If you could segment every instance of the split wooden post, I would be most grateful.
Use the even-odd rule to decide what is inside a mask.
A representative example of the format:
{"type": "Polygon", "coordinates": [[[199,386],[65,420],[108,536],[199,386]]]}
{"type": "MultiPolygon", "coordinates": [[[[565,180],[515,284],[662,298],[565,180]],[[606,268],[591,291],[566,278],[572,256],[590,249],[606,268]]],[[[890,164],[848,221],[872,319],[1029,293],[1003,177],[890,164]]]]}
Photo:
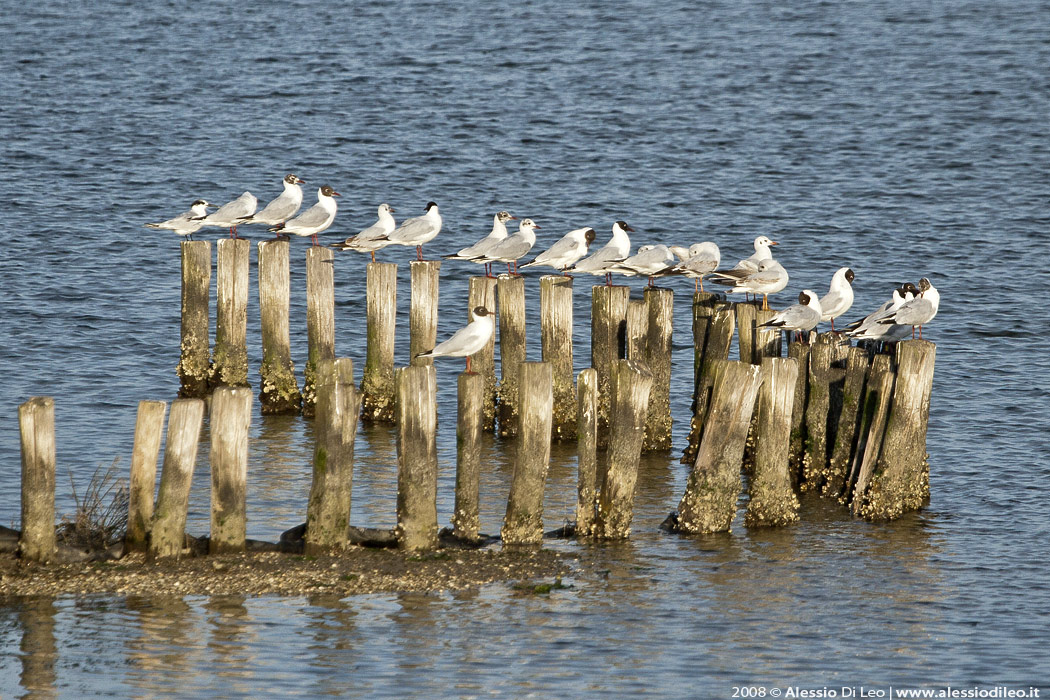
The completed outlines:
{"type": "Polygon", "coordinates": [[[21,445],[21,531],[19,543],[20,557],[28,561],[49,562],[56,554],[55,515],[55,481],[56,461],[54,399],[50,397],[33,397],[18,407],[21,445]]]}
{"type": "Polygon", "coordinates": [[[129,481],[129,504],[128,521],[125,543],[125,551],[146,551],[154,509],[157,463],[162,435],[167,403],[162,401],[140,401],[138,408],[129,481]]]}
{"type": "Polygon", "coordinates": [[[624,357],[626,322],[630,289],[626,286],[594,285],[592,289],[591,342],[591,366],[597,371],[598,389],[598,448],[603,449],[608,447],[610,387],[610,377],[614,363],[624,357]]]}
{"type": "Polygon", "coordinates": [[[858,444],[852,467],[850,484],[851,488],[850,508],[853,515],[862,515],[865,511],[867,493],[871,477],[875,467],[881,447],[895,379],[889,355],[876,355],[869,370],[859,426],[861,440],[858,444]]]}
{"type": "Polygon", "coordinates": [[[196,460],[204,410],[204,401],[199,399],[180,399],[173,402],[170,410],[164,458],[148,553],[151,559],[179,557],[185,541],[185,530],[191,482],[196,460]]]}
{"type": "Polygon", "coordinates": [[[252,409],[252,391],[246,387],[219,387],[213,394],[211,405],[211,448],[210,452],[211,474],[211,525],[208,551],[213,554],[244,551],[246,543],[246,510],[248,438],[252,409]]]}
{"type": "Polygon", "coordinates": [[[672,448],[672,419],[670,401],[671,361],[673,334],[673,290],[661,288],[645,288],[644,295],[648,315],[646,351],[646,363],[652,375],[652,387],[649,395],[648,416],[645,423],[644,449],[648,451],[666,451],[672,448]]]}
{"type": "Polygon", "coordinates": [[[181,246],[182,276],[181,309],[181,352],[177,372],[180,378],[179,396],[185,398],[195,398],[207,396],[211,374],[209,352],[210,330],[210,313],[211,247],[209,241],[182,241],[181,246]]]}
{"type": "Polygon", "coordinates": [[[578,408],[577,415],[578,489],[578,497],[576,511],[576,533],[579,537],[592,535],[596,514],[597,498],[600,485],[597,480],[597,373],[592,367],[581,371],[577,379],[578,408]]]}
{"type": "Polygon", "coordinates": [[[620,360],[613,365],[611,380],[610,430],[608,466],[600,487],[595,531],[599,537],[607,539],[625,539],[629,536],[633,517],[633,501],[651,389],[653,378],[646,365],[629,360],[620,360]]]}
{"type": "Polygon", "coordinates": [[[806,435],[806,429],[805,416],[809,385],[810,345],[802,342],[788,342],[788,356],[796,360],[798,364],[798,370],[792,412],[792,426],[789,444],[789,462],[793,485],[798,486],[802,479],[802,468],[806,435]]]}
{"type": "Polygon", "coordinates": [[[737,333],[739,360],[747,363],[758,364],[755,360],[757,314],[759,309],[753,302],[736,302],[732,304],[734,311],[737,333]]]}
{"type": "Polygon", "coordinates": [[[437,334],[440,261],[410,261],[410,366],[433,364],[432,357],[416,357],[417,354],[430,351],[435,347],[437,334]]]}
{"type": "Polygon", "coordinates": [[[720,308],[715,308],[707,320],[706,329],[703,334],[704,346],[702,353],[702,362],[696,377],[695,401],[688,440],[681,462],[687,464],[694,464],[706,429],[705,425],[712,396],[716,364],[728,360],[734,329],[734,313],[731,306],[724,306],[720,308]]]}
{"type": "Polygon", "coordinates": [[[249,290],[249,265],[250,243],[245,239],[224,238],[217,241],[217,257],[216,330],[212,361],[211,386],[249,386],[246,340],[247,306],[249,290]]]}
{"type": "Polygon", "coordinates": [[[519,431],[519,366],[525,362],[526,355],[525,334],[525,279],[521,277],[512,277],[503,275],[498,278],[497,285],[501,374],[498,391],[499,399],[499,435],[504,436],[516,436],[519,431]]]}
{"type": "Polygon", "coordinates": [[[397,522],[395,533],[400,549],[413,551],[435,549],[438,544],[438,533],[436,495],[437,486],[436,405],[436,373],[433,365],[399,367],[394,375],[397,389],[398,468],[397,522]]]}
{"type": "Polygon", "coordinates": [[[762,380],[757,399],[756,437],[753,458],[753,469],[749,484],[749,500],[745,518],[745,526],[779,526],[798,521],[799,501],[793,490],[789,471],[788,450],[795,385],[798,372],[797,362],[790,358],[766,358],[762,359],[760,366],[762,380]]]}
{"type": "Polygon", "coordinates": [[[395,395],[394,356],[396,317],[397,264],[370,262],[367,266],[366,278],[367,310],[367,340],[366,363],[361,386],[362,400],[362,419],[375,422],[395,422],[395,395]]]}
{"type": "MultiPolygon", "coordinates": [[[[484,377],[484,385],[482,409],[483,417],[483,430],[491,432],[495,429],[495,422],[497,395],[497,387],[495,371],[495,332],[484,347],[472,356],[472,370],[484,377]]],[[[483,306],[491,313],[496,313],[496,279],[483,276],[470,277],[468,299],[468,322],[472,310],[478,306],[483,306]]]]}
{"type": "Polygon", "coordinates": [[[573,370],[573,278],[557,275],[548,275],[540,278],[541,335],[542,359],[551,365],[553,378],[553,403],[552,439],[558,441],[575,439],[577,426],[577,404],[573,370]]]}
{"type": "Polygon", "coordinates": [[[476,542],[479,538],[480,443],[483,424],[483,407],[485,378],[481,374],[464,372],[459,375],[457,383],[458,393],[457,438],[457,466],[455,488],[455,502],[452,520],[454,536],[461,540],[476,542]]]}
{"type": "Polygon", "coordinates": [[[542,541],[543,533],[542,521],[544,488],[549,466],[553,397],[551,364],[544,362],[522,362],[519,366],[520,414],[521,422],[506,513],[501,533],[504,545],[536,544],[542,541]]]}
{"type": "Polygon", "coordinates": [[[857,430],[858,414],[870,360],[868,352],[861,347],[851,347],[848,352],[845,382],[843,390],[841,410],[829,461],[828,476],[822,488],[822,497],[839,499],[844,496],[851,460],[857,440],[857,430]]]}
{"type": "Polygon", "coordinates": [[[262,414],[298,413],[301,408],[302,399],[297,383],[291,358],[289,325],[290,283],[289,243],[285,240],[269,240],[258,243],[258,278],[260,302],[262,345],[263,355],[260,369],[261,381],[260,401],[262,414]]]}
{"type": "Polygon", "coordinates": [[[639,363],[645,364],[647,360],[648,325],[649,321],[648,308],[644,299],[629,299],[626,318],[625,348],[624,357],[639,363]]]}
{"type": "Polygon", "coordinates": [[[303,415],[315,416],[316,393],[319,381],[318,370],[321,363],[335,358],[334,288],[334,251],[329,247],[311,246],[306,252],[307,307],[307,327],[308,355],[304,370],[304,383],[302,393],[303,415]]]}

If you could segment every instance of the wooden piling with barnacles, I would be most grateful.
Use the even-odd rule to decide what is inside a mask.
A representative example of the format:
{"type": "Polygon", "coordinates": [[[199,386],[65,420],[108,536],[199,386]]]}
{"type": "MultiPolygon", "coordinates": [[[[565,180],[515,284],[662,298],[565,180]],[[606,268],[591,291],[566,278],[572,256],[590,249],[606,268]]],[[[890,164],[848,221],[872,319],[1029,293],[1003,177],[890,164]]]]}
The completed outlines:
{"type": "Polygon", "coordinates": [[[701,332],[695,336],[699,339],[702,335],[704,345],[696,378],[694,408],[688,440],[681,462],[688,464],[694,463],[706,429],[706,419],[711,399],[715,376],[715,369],[718,363],[728,360],[734,329],[734,313],[731,307],[715,308],[705,320],[701,314],[699,321],[694,315],[694,333],[698,326],[702,326],[701,332]]]}
{"type": "Polygon", "coordinates": [[[167,403],[162,401],[139,401],[130,471],[128,517],[125,544],[125,551],[146,551],[154,509],[157,463],[167,408],[167,403]]]}
{"type": "Polygon", "coordinates": [[[643,446],[646,451],[661,451],[670,450],[672,445],[671,436],[673,423],[670,404],[671,360],[673,333],[673,293],[671,289],[655,288],[645,288],[644,297],[648,316],[646,350],[646,363],[653,379],[649,399],[643,446]]]}
{"type": "Polygon", "coordinates": [[[758,364],[755,360],[755,344],[758,306],[751,302],[734,302],[732,306],[734,311],[735,322],[737,330],[737,339],[739,360],[747,363],[758,364]]]}
{"type": "Polygon", "coordinates": [[[260,401],[262,414],[298,413],[301,409],[302,399],[294,372],[294,365],[291,359],[289,321],[290,295],[289,241],[275,239],[259,242],[258,247],[258,273],[263,357],[260,369],[261,380],[260,401]]]}
{"type": "Polygon", "coordinates": [[[414,551],[435,549],[438,543],[438,532],[436,499],[437,479],[437,455],[436,436],[437,422],[436,399],[436,373],[433,365],[399,367],[394,375],[397,393],[398,457],[397,524],[394,532],[400,549],[414,551]]]}
{"type": "Polygon", "coordinates": [[[190,488],[195,465],[204,411],[204,401],[199,399],[179,399],[172,403],[168,423],[168,431],[159,489],[152,526],[148,555],[152,559],[177,558],[183,549],[190,488]]]}
{"type": "Polygon", "coordinates": [[[576,438],[577,418],[577,403],[573,369],[573,278],[557,275],[547,275],[540,278],[541,340],[543,362],[551,364],[553,384],[553,400],[552,441],[570,440],[576,438]]]}
{"type": "Polygon", "coordinates": [[[21,444],[21,533],[19,541],[19,554],[23,560],[48,563],[56,554],[55,515],[55,482],[56,460],[54,402],[52,397],[33,397],[19,406],[18,412],[21,444]]]}
{"type": "Polygon", "coordinates": [[[435,347],[437,334],[440,261],[410,261],[411,288],[410,293],[410,365],[420,365],[433,364],[433,359],[429,357],[415,357],[420,353],[429,351],[435,347]]]}
{"type": "Polygon", "coordinates": [[[805,431],[804,452],[801,477],[799,487],[801,491],[819,490],[826,472],[828,454],[827,445],[830,398],[831,367],[838,341],[828,334],[817,336],[817,341],[810,346],[807,399],[805,409],[805,431]]]}
{"type": "Polygon", "coordinates": [[[626,325],[630,288],[625,286],[594,285],[592,290],[591,337],[591,366],[597,371],[598,389],[598,447],[603,450],[608,444],[609,421],[610,381],[612,368],[616,361],[624,357],[626,325]]]}
{"type": "Polygon", "coordinates": [[[181,241],[182,278],[181,301],[181,335],[180,358],[177,369],[180,380],[179,396],[185,398],[199,398],[207,395],[211,373],[209,352],[210,334],[210,312],[211,248],[209,241],[181,241]]]}
{"type": "Polygon", "coordinates": [[[249,288],[249,263],[250,243],[244,239],[225,238],[217,241],[216,304],[216,326],[215,341],[211,363],[211,386],[248,386],[248,366],[246,340],[247,307],[249,288]]]}
{"type": "Polygon", "coordinates": [[[853,347],[848,350],[847,363],[837,429],[831,446],[827,478],[822,486],[821,493],[823,497],[839,499],[843,496],[848,478],[851,458],[854,452],[857,441],[857,430],[858,414],[863,393],[870,360],[868,352],[861,347],[853,347]]]}
{"type": "Polygon", "coordinates": [[[518,388],[520,395],[520,433],[517,439],[511,486],[501,535],[504,545],[538,544],[543,538],[542,518],[544,489],[549,466],[553,401],[551,364],[544,362],[522,362],[519,366],[518,388]]]}
{"type": "Polygon", "coordinates": [[[579,537],[592,535],[595,520],[598,489],[600,485],[597,480],[597,373],[592,367],[581,371],[577,379],[578,406],[577,411],[578,494],[576,512],[576,533],[579,537]]]}
{"type": "Polygon", "coordinates": [[[244,551],[246,543],[246,512],[248,436],[252,410],[252,391],[247,387],[218,387],[213,394],[210,413],[211,419],[211,525],[208,551],[213,554],[244,551]]]}
{"type": "Polygon", "coordinates": [[[483,425],[483,408],[485,379],[481,374],[464,372],[458,376],[457,459],[454,512],[452,519],[453,533],[458,539],[472,542],[479,540],[480,443],[483,425]]]}
{"type": "Polygon", "coordinates": [[[366,362],[361,385],[362,419],[375,422],[395,422],[395,385],[394,356],[396,313],[397,265],[392,263],[369,262],[366,269],[367,321],[367,339],[366,362]]]}
{"type": "Polygon", "coordinates": [[[876,355],[869,370],[858,429],[861,439],[858,443],[851,470],[851,478],[849,486],[851,490],[850,504],[851,512],[855,515],[860,515],[864,508],[864,501],[881,446],[895,378],[889,355],[876,355]]]}
{"type": "Polygon", "coordinates": [[[308,355],[304,370],[304,381],[302,393],[302,408],[304,416],[315,416],[315,409],[319,367],[321,363],[335,359],[334,286],[334,251],[329,247],[311,246],[306,252],[307,309],[307,329],[308,355]]]}
{"type": "Polygon", "coordinates": [[[792,425],[789,442],[789,462],[793,485],[798,486],[802,477],[802,468],[806,434],[805,415],[809,384],[809,362],[810,345],[799,342],[788,342],[788,357],[795,359],[798,364],[798,373],[795,389],[792,412],[792,425]]]}
{"type": "MultiPolygon", "coordinates": [[[[495,371],[495,332],[486,345],[472,356],[472,370],[484,377],[483,403],[482,401],[483,430],[490,432],[495,429],[496,404],[497,400],[497,385],[495,371]]],[[[484,306],[491,314],[496,312],[496,279],[483,276],[470,277],[468,297],[468,321],[470,317],[470,312],[478,306],[484,306]]]]}
{"type": "Polygon", "coordinates": [[[498,389],[499,411],[499,435],[504,436],[516,436],[519,432],[519,367],[525,360],[525,278],[502,275],[497,282],[501,375],[498,389]]]}
{"type": "Polygon", "coordinates": [[[762,359],[766,357],[781,357],[781,330],[774,328],[761,328],[760,326],[771,319],[776,315],[777,311],[773,309],[764,310],[759,308],[756,312],[755,322],[756,326],[753,342],[754,347],[752,364],[761,364],[762,359]]]}
{"type": "Polygon", "coordinates": [[[749,500],[745,518],[745,526],[779,526],[798,521],[799,501],[793,490],[789,471],[788,450],[795,385],[799,368],[795,359],[765,357],[760,364],[761,384],[757,398],[756,414],[755,443],[752,460],[752,473],[749,482],[749,500]]]}

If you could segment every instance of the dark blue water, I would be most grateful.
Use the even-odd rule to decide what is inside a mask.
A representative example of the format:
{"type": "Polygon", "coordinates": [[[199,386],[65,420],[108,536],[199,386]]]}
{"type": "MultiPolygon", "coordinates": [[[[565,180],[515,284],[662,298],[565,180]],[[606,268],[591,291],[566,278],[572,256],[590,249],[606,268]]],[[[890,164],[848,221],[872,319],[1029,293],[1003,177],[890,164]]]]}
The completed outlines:
{"type": "MultiPolygon", "coordinates": [[[[427,256],[454,251],[487,233],[493,212],[503,208],[539,222],[542,247],[573,227],[594,226],[603,242],[616,218],[634,226],[633,243],[717,241],[727,262],[746,256],[758,233],[775,238],[792,283],[773,303],[784,305],[803,287],[823,293],[835,268],[854,267],[858,317],[883,301],[896,283],[927,275],[942,292],[941,312],[926,332],[939,346],[929,431],[932,501],[927,511],[884,526],[853,521],[831,506],[809,503],[802,524],[776,532],[748,531],[739,520],[730,535],[693,539],[664,536],[656,528],[684,490],[685,471],[673,455],[643,461],[631,542],[615,545],[550,544],[592,560],[608,574],[543,598],[521,597],[502,584],[465,592],[325,598],[74,597],[5,603],[0,612],[0,695],[21,695],[35,688],[65,696],[585,696],[626,695],[730,697],[732,685],[862,686],[1035,685],[1047,682],[1049,361],[1041,306],[1049,287],[1041,253],[1050,227],[1050,6],[1043,2],[582,3],[523,3],[285,3],[252,7],[231,3],[8,3],[0,14],[4,237],[1,339],[0,521],[16,525],[19,517],[17,404],[36,394],[56,397],[60,512],[71,512],[70,477],[82,487],[99,466],[128,465],[137,401],[175,396],[179,340],[179,249],[177,237],[141,226],[184,210],[198,196],[222,204],[248,189],[266,202],[286,172],[333,187],[343,194],[330,241],[370,225],[379,202],[391,202],[401,220],[438,201],[447,225],[427,256]]],[[[267,539],[304,519],[313,426],[299,418],[255,418],[252,429],[248,534],[267,539]]],[[[393,432],[378,427],[359,434],[353,522],[378,527],[393,525],[397,466],[393,432]]],[[[337,350],[363,368],[364,257],[345,254],[336,266],[337,350]]],[[[675,456],[685,443],[691,374],[688,282],[676,287],[675,456]]],[[[460,362],[441,362],[439,519],[451,516],[454,469],[454,381],[460,362]]],[[[504,444],[493,441],[483,482],[482,529],[498,532],[510,479],[504,444]]],[[[573,511],[576,456],[563,447],[553,453],[545,523],[555,527],[573,511]]],[[[469,264],[443,265],[439,338],[465,322],[469,264]]],[[[297,369],[306,362],[304,240],[292,250],[292,343],[297,369]]],[[[576,282],[577,369],[587,366],[590,280],[576,282]]],[[[204,442],[191,506],[190,531],[207,532],[207,448],[204,442]]],[[[538,359],[538,281],[529,278],[529,359],[538,359]]],[[[250,372],[258,376],[258,310],[253,286],[249,310],[250,372]]],[[[398,327],[407,328],[407,265],[402,265],[398,327]]],[[[397,248],[379,258],[407,263],[412,251],[397,248]]],[[[398,362],[407,362],[407,338],[399,337],[398,362]]]]}

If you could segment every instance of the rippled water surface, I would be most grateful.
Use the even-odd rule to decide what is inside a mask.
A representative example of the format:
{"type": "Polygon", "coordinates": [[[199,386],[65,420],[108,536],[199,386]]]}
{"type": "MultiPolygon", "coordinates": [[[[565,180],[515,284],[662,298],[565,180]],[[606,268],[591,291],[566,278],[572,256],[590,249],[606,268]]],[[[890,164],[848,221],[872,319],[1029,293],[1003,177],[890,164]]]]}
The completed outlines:
{"type": "MultiPolygon", "coordinates": [[[[778,305],[805,287],[823,293],[834,269],[847,264],[855,269],[858,316],[882,302],[894,284],[928,275],[942,292],[941,313],[927,330],[939,350],[929,430],[932,500],[928,510],[884,526],[854,521],[829,504],[807,503],[800,525],[695,539],[667,536],[656,528],[684,491],[686,469],[676,461],[687,434],[690,374],[689,283],[675,281],[674,454],[643,459],[631,541],[612,545],[551,543],[595,562],[605,574],[544,597],[520,597],[503,584],[460,593],[301,598],[76,597],[7,601],[0,608],[0,696],[54,691],[63,696],[215,697],[300,696],[728,696],[734,683],[793,684],[805,687],[1001,683],[1024,688],[1047,680],[1048,369],[1042,302],[1049,288],[1042,254],[1050,224],[1050,6],[1043,2],[691,3],[419,3],[399,0],[385,3],[162,3],[9,3],[0,17],[5,253],[0,260],[5,299],[0,317],[0,480],[0,523],[19,520],[17,404],[36,394],[56,397],[60,513],[72,511],[70,477],[82,488],[99,465],[129,461],[137,401],[175,396],[179,338],[179,246],[175,236],[142,228],[185,209],[198,196],[220,204],[248,189],[267,202],[285,172],[343,194],[330,241],[370,225],[379,202],[391,202],[401,220],[438,201],[447,224],[427,255],[451,252],[486,234],[493,211],[506,208],[541,224],[540,246],[583,224],[596,227],[603,242],[614,218],[631,223],[634,243],[717,241],[727,262],[746,256],[755,234],[770,234],[793,280],[778,305]]],[[[254,417],[251,446],[248,536],[267,539],[304,519],[313,426],[306,420],[254,417]]],[[[394,521],[396,458],[393,431],[376,426],[358,434],[353,523],[388,528],[394,521]]],[[[364,257],[344,254],[336,266],[336,352],[364,365],[364,257]]],[[[439,519],[450,520],[455,466],[455,361],[439,363],[439,519]]],[[[498,532],[510,476],[505,443],[486,444],[481,529],[498,532]]],[[[570,448],[553,450],[545,524],[556,527],[573,512],[576,455],[570,448]]],[[[465,321],[468,277],[479,269],[451,261],[442,265],[439,338],[465,321]]],[[[296,366],[306,363],[304,240],[292,241],[292,344],[296,366]]],[[[204,535],[208,525],[206,434],[191,503],[189,530],[204,535]]],[[[576,366],[587,366],[590,280],[576,280],[576,366]]],[[[539,359],[537,275],[529,276],[529,359],[539,359]]],[[[259,313],[254,290],[249,305],[250,372],[257,382],[259,313]]],[[[398,322],[407,329],[408,267],[402,264],[398,322]]],[[[408,262],[409,249],[382,251],[382,260],[408,262]]],[[[399,337],[397,362],[408,360],[407,338],[399,337]]]]}

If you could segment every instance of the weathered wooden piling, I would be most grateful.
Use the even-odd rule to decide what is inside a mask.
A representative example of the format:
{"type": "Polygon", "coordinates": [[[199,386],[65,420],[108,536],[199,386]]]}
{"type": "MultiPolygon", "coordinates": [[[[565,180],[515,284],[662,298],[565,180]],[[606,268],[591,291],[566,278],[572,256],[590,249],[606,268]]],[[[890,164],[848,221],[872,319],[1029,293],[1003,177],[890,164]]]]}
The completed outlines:
{"type": "Polygon", "coordinates": [[[694,307],[694,336],[699,343],[702,338],[704,344],[699,356],[701,360],[695,375],[695,383],[693,413],[688,440],[681,462],[688,464],[695,463],[697,453],[702,442],[714,383],[716,365],[728,359],[734,331],[734,313],[731,306],[714,307],[707,315],[705,307],[694,307]]]}
{"type": "Polygon", "coordinates": [[[649,321],[648,308],[644,299],[629,299],[627,310],[625,330],[625,346],[624,357],[643,364],[647,362],[648,325],[649,321]]]}
{"type": "Polygon", "coordinates": [[[710,406],[706,415],[706,423],[694,466],[688,478],[686,491],[678,506],[677,530],[688,533],[705,533],[730,531],[741,487],[740,471],[744,448],[753,409],[761,379],[759,367],[751,364],[726,360],[715,360],[712,365],[713,381],[710,406]]]}
{"type": "MultiPolygon", "coordinates": [[[[495,429],[496,418],[497,387],[495,369],[495,332],[486,345],[472,356],[472,371],[483,376],[484,385],[482,409],[483,419],[483,430],[491,432],[495,429]]],[[[496,279],[483,276],[470,277],[469,286],[467,319],[470,320],[470,312],[478,306],[483,306],[492,313],[496,311],[496,279]]]]}
{"type": "Polygon", "coordinates": [[[576,438],[577,418],[577,404],[573,368],[573,278],[556,275],[548,275],[540,278],[541,335],[542,359],[551,365],[553,381],[553,401],[552,440],[570,440],[576,438]]]}
{"type": "Polygon", "coordinates": [[[868,352],[864,348],[854,347],[848,349],[847,365],[838,423],[833,445],[831,446],[827,478],[822,487],[821,493],[823,497],[840,499],[844,495],[851,460],[857,441],[857,431],[858,413],[870,360],[868,352]]]}
{"type": "Polygon", "coordinates": [[[457,466],[455,488],[455,503],[452,521],[454,536],[461,540],[478,541],[479,535],[480,442],[483,424],[483,408],[485,379],[481,374],[464,372],[459,375],[457,383],[458,393],[457,438],[457,466]]]}
{"type": "Polygon", "coordinates": [[[499,435],[504,436],[516,436],[519,431],[519,367],[525,360],[525,278],[502,275],[498,278],[497,291],[499,314],[499,338],[501,369],[500,383],[498,388],[499,410],[499,435]]]}
{"type": "Polygon", "coordinates": [[[759,365],[764,357],[781,357],[782,352],[781,331],[775,328],[759,328],[761,324],[770,320],[778,312],[774,309],[756,309],[756,327],[753,339],[754,350],[752,362],[759,365]]]}
{"type": "Polygon", "coordinates": [[[410,293],[410,365],[433,364],[432,357],[415,357],[419,353],[426,352],[435,348],[438,318],[438,306],[440,261],[410,261],[411,288],[410,293]]]}
{"type": "Polygon", "coordinates": [[[177,372],[180,378],[179,396],[186,398],[207,396],[209,388],[208,383],[211,374],[209,352],[210,333],[209,324],[211,265],[211,247],[209,241],[182,241],[181,246],[182,276],[181,309],[181,351],[177,372]]]}
{"type": "Polygon", "coordinates": [[[137,415],[130,472],[129,489],[128,521],[125,542],[125,551],[146,551],[153,515],[157,465],[167,403],[162,401],[140,401],[137,415]]]}
{"type": "Polygon", "coordinates": [[[217,241],[217,255],[216,330],[211,369],[211,386],[249,386],[246,340],[247,306],[249,289],[249,263],[250,243],[245,239],[224,238],[217,241]]]}
{"type": "Polygon", "coordinates": [[[291,358],[289,324],[290,282],[289,243],[285,240],[269,240],[258,243],[258,274],[263,358],[260,368],[261,388],[259,397],[263,414],[297,413],[300,409],[302,401],[291,358]]]}
{"type": "Polygon", "coordinates": [[[671,358],[673,335],[673,290],[660,288],[645,288],[644,295],[648,316],[646,350],[646,364],[653,378],[651,390],[649,394],[648,417],[645,423],[643,446],[646,451],[663,451],[671,449],[672,418],[670,404],[671,358]]]}
{"type": "Polygon", "coordinates": [[[321,362],[335,359],[334,286],[334,251],[329,247],[311,246],[306,254],[307,302],[307,327],[308,355],[304,370],[304,381],[302,393],[302,409],[305,416],[315,416],[316,395],[318,380],[318,368],[321,362]]]}
{"type": "Polygon", "coordinates": [[[204,410],[204,401],[199,399],[179,399],[172,403],[169,415],[167,436],[160,483],[151,532],[148,554],[151,559],[171,558],[180,556],[185,540],[185,529],[191,481],[195,465],[204,410]]]}
{"type": "Polygon", "coordinates": [[[754,302],[734,302],[732,306],[734,311],[739,358],[740,361],[756,364],[755,357],[755,344],[758,307],[754,302]]]}
{"type": "Polygon", "coordinates": [[[305,537],[305,550],[307,554],[316,554],[346,547],[351,507],[354,449],[358,418],[360,411],[358,395],[354,387],[352,359],[347,358],[320,360],[318,368],[315,435],[316,439],[313,462],[313,475],[307,511],[307,527],[305,537]]]}
{"type": "Polygon", "coordinates": [[[765,357],[760,364],[761,380],[755,412],[757,419],[752,473],[749,482],[749,500],[745,518],[745,526],[782,526],[798,520],[799,501],[793,490],[789,471],[788,452],[794,392],[798,371],[797,363],[794,359],[765,357]]]}
{"type": "Polygon", "coordinates": [[[518,388],[520,396],[520,431],[516,444],[511,486],[501,535],[504,545],[538,544],[544,535],[542,521],[544,488],[549,467],[553,398],[551,365],[545,362],[522,362],[519,366],[518,388]]]}
{"type": "Polygon", "coordinates": [[[854,455],[849,486],[851,490],[850,507],[853,515],[860,515],[863,511],[868,487],[881,447],[895,379],[895,375],[889,355],[876,355],[868,372],[858,428],[860,438],[854,455]]]}
{"type": "Polygon", "coordinates": [[[625,344],[626,322],[630,289],[626,286],[594,285],[592,290],[591,337],[591,365],[597,373],[598,385],[598,448],[603,449],[608,446],[610,387],[610,377],[614,363],[625,356],[625,344]]]}
{"type": "Polygon", "coordinates": [[[804,452],[801,477],[799,487],[802,492],[820,489],[827,467],[828,449],[827,451],[828,422],[830,398],[831,364],[836,350],[835,346],[839,341],[829,334],[822,334],[817,337],[817,342],[811,345],[809,355],[808,387],[804,421],[806,437],[804,443],[804,452]]]}
{"type": "Polygon", "coordinates": [[[210,453],[211,475],[211,526],[209,542],[209,553],[244,552],[246,536],[246,513],[248,438],[252,409],[252,391],[246,387],[219,387],[213,392],[210,415],[211,448],[210,453]]]}
{"type": "Polygon", "coordinates": [[[644,430],[653,380],[652,374],[644,364],[625,359],[617,361],[611,369],[610,434],[607,468],[601,480],[594,534],[605,539],[625,539],[629,536],[633,517],[633,499],[644,435],[644,430]]]}
{"type": "Polygon", "coordinates": [[[395,373],[395,382],[397,390],[398,462],[397,524],[395,532],[399,548],[405,550],[427,550],[437,548],[438,532],[436,498],[437,481],[436,410],[436,374],[433,365],[399,367],[395,373]]]}
{"type": "Polygon", "coordinates": [[[809,361],[810,345],[802,342],[788,342],[788,357],[795,359],[798,364],[798,370],[792,412],[792,425],[789,443],[789,462],[793,485],[798,486],[802,478],[802,470],[806,433],[805,415],[809,384],[809,361]]]}
{"type": "Polygon", "coordinates": [[[600,485],[597,480],[597,373],[592,367],[581,371],[577,379],[578,408],[577,415],[578,493],[576,512],[576,533],[579,537],[592,535],[596,513],[598,489],[600,485]]]}
{"type": "Polygon", "coordinates": [[[55,481],[56,461],[54,400],[50,397],[33,397],[18,407],[21,447],[21,532],[19,543],[19,555],[27,561],[46,562],[51,560],[56,552],[55,517],[55,481]]]}
{"type": "Polygon", "coordinates": [[[396,313],[397,264],[372,262],[367,265],[366,279],[367,309],[367,338],[366,361],[361,387],[362,399],[362,419],[377,422],[395,422],[395,395],[394,356],[396,313]]]}

